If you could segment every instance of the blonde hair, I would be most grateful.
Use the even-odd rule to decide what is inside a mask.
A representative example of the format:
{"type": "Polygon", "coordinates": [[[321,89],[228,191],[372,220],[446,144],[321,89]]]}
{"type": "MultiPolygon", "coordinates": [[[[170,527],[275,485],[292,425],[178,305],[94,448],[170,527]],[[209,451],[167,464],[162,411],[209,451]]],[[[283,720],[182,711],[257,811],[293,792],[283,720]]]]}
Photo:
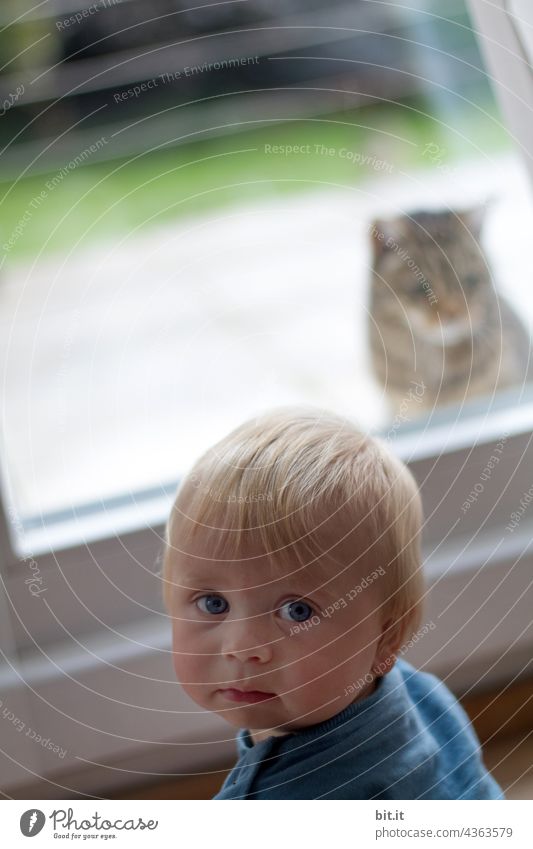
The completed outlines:
{"type": "MultiPolygon", "coordinates": [[[[386,574],[375,583],[380,589],[384,618],[395,622],[389,636],[399,645],[409,638],[420,625],[424,590],[420,546],[422,512],[420,496],[414,478],[403,462],[392,454],[382,440],[362,433],[349,420],[329,412],[312,408],[293,407],[277,409],[243,423],[202,455],[181,483],[167,523],[163,567],[164,595],[167,609],[171,610],[171,550],[182,552],[201,535],[209,534],[213,541],[209,557],[221,562],[241,559],[243,547],[253,543],[270,562],[274,574],[294,572],[296,562],[303,568],[311,564],[329,579],[357,563],[366,565],[369,571],[382,567],[386,574]]],[[[245,558],[253,568],[253,557],[245,558]]]]}

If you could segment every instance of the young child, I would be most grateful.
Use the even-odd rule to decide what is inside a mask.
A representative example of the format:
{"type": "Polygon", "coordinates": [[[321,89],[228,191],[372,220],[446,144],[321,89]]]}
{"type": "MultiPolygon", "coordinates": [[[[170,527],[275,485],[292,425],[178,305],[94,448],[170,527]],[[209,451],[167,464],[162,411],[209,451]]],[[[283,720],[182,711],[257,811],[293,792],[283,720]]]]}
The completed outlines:
{"type": "Polygon", "coordinates": [[[502,799],[504,794],[482,764],[479,742],[463,709],[438,677],[419,671],[398,656],[420,626],[425,589],[420,555],[421,505],[417,487],[409,469],[378,440],[360,433],[348,420],[320,410],[289,407],[246,422],[201,456],[181,485],[168,521],[163,571],[165,602],[173,623],[173,653],[176,675],[188,695],[206,710],[216,712],[237,729],[238,761],[214,799],[502,799]]]}

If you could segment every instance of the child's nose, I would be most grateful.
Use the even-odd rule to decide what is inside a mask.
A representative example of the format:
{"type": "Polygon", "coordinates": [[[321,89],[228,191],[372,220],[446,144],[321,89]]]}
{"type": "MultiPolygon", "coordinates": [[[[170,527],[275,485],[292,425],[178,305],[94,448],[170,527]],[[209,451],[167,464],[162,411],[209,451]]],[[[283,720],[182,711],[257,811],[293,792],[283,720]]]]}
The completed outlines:
{"type": "Polygon", "coordinates": [[[251,621],[233,622],[226,621],[222,625],[226,626],[226,633],[224,637],[222,652],[226,657],[235,657],[242,662],[253,661],[265,663],[271,659],[273,654],[273,644],[283,637],[272,638],[267,635],[264,627],[258,626],[251,621]]]}

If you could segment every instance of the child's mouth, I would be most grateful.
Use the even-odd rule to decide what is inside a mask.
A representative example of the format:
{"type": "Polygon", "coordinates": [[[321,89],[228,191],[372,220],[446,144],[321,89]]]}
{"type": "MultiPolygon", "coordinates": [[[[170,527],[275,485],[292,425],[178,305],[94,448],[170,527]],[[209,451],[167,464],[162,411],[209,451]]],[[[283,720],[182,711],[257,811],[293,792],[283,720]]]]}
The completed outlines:
{"type": "Polygon", "coordinates": [[[275,694],[258,691],[249,691],[247,692],[236,689],[226,689],[218,691],[231,701],[242,702],[257,702],[269,699],[275,698],[275,694]]]}

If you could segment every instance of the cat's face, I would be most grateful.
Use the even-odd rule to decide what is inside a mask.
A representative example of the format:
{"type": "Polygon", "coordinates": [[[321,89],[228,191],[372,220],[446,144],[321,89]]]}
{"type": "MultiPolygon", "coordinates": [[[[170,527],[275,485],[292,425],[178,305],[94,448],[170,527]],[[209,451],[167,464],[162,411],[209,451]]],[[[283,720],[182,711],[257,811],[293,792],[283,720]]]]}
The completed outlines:
{"type": "Polygon", "coordinates": [[[467,212],[417,213],[386,221],[376,220],[371,227],[371,237],[374,251],[372,297],[374,311],[378,309],[391,321],[407,323],[414,334],[436,344],[453,345],[468,339],[482,324],[495,297],[490,272],[478,243],[484,208],[479,208],[467,212]]]}

